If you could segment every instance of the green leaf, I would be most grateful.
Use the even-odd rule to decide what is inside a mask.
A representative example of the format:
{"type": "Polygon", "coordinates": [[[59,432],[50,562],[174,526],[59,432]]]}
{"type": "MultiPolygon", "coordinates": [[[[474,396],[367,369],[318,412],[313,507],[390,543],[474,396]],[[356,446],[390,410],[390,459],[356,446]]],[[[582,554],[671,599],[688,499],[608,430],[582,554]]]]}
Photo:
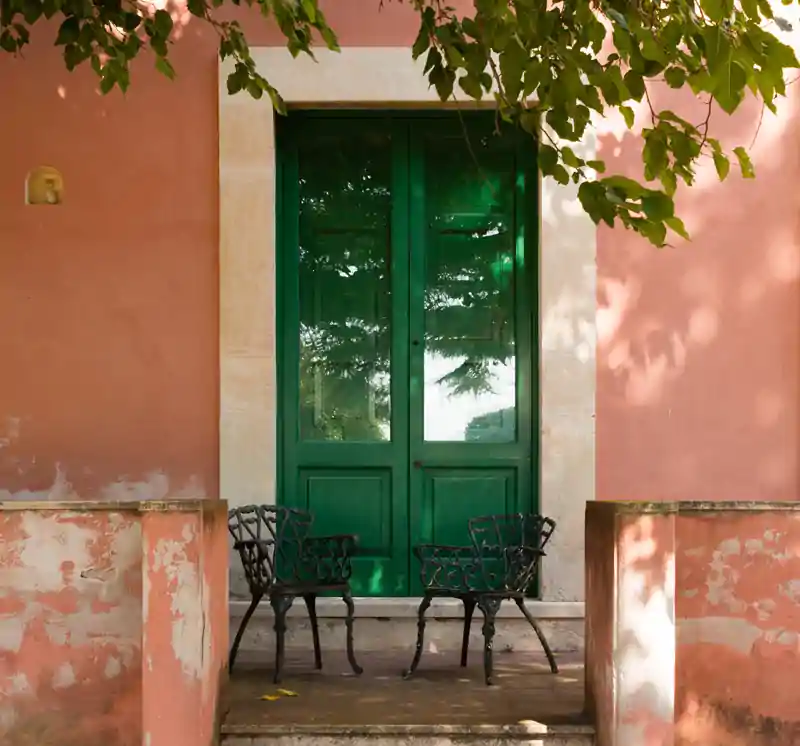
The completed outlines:
{"type": "Polygon", "coordinates": [[[679,89],[685,84],[687,77],[686,72],[682,67],[669,67],[664,73],[665,82],[672,88],[679,89]]]}
{"type": "Polygon", "coordinates": [[[415,60],[428,50],[430,46],[430,34],[427,25],[422,25],[419,30],[418,34],[412,48],[412,56],[415,60]]]}
{"type": "Polygon", "coordinates": [[[712,92],[717,102],[726,113],[731,114],[737,109],[744,97],[744,91],[747,81],[746,73],[738,61],[732,60],[722,66],[714,76],[714,87],[712,92]]]}
{"type": "Polygon", "coordinates": [[[668,218],[664,221],[667,227],[678,235],[687,240],[691,239],[682,220],[678,216],[673,216],[668,218]]]}
{"type": "Polygon", "coordinates": [[[191,14],[199,18],[205,17],[207,9],[207,6],[205,0],[187,0],[187,7],[191,14]]]}
{"type": "Polygon", "coordinates": [[[606,169],[605,162],[598,160],[590,160],[586,161],[586,165],[598,173],[604,173],[606,169]]]}
{"type": "Polygon", "coordinates": [[[624,76],[624,81],[631,95],[635,100],[639,101],[645,96],[645,84],[642,75],[634,70],[629,70],[624,76]]]}
{"type": "Polygon", "coordinates": [[[713,158],[715,166],[719,179],[723,180],[728,176],[730,169],[730,161],[723,153],[715,151],[713,153],[713,158]]]}
{"type": "Polygon", "coordinates": [[[733,152],[737,158],[740,168],[742,177],[748,179],[756,178],[752,162],[745,148],[740,146],[733,149],[733,152]]]}
{"type": "Polygon", "coordinates": [[[661,192],[652,191],[643,197],[641,201],[643,211],[650,220],[659,221],[665,220],[674,216],[674,203],[671,197],[661,192]]]}
{"type": "MultiPolygon", "coordinates": [[[[317,9],[314,0],[302,0],[301,6],[309,22],[313,24],[316,20],[317,16],[317,9]]],[[[259,86],[260,95],[263,94],[263,90],[259,86]]]]}
{"type": "Polygon", "coordinates": [[[583,164],[583,160],[578,157],[571,148],[567,146],[563,146],[561,149],[561,159],[565,165],[571,168],[578,168],[583,164]]]}
{"type": "Polygon", "coordinates": [[[173,27],[173,21],[171,15],[166,10],[160,9],[156,11],[154,18],[154,23],[155,29],[159,36],[166,38],[171,34],[173,27]]]}
{"type": "Polygon", "coordinates": [[[632,108],[627,106],[620,106],[619,110],[623,116],[626,126],[630,129],[634,127],[635,119],[635,114],[632,108]]]}
{"type": "Polygon", "coordinates": [[[561,164],[557,164],[554,169],[552,176],[555,180],[557,182],[562,185],[567,185],[569,182],[569,174],[565,168],[561,164]]]}
{"type": "Polygon", "coordinates": [[[158,57],[156,61],[156,68],[160,73],[164,75],[171,80],[175,78],[176,74],[174,69],[172,65],[168,59],[164,57],[158,57]]]}
{"type": "Polygon", "coordinates": [[[111,91],[117,82],[116,78],[112,72],[106,68],[103,76],[100,81],[100,90],[103,95],[105,95],[111,91]]]}
{"type": "Polygon", "coordinates": [[[480,100],[483,95],[483,89],[478,79],[472,75],[466,75],[459,78],[459,85],[464,92],[474,100],[480,100]]]}
{"type": "Polygon", "coordinates": [[[730,16],[732,12],[733,6],[732,0],[700,0],[700,7],[712,23],[719,23],[730,16]]]}
{"type": "Polygon", "coordinates": [[[70,16],[65,19],[59,28],[55,43],[58,46],[77,43],[80,33],[80,27],[78,19],[74,16],[70,16]]]}
{"type": "Polygon", "coordinates": [[[760,16],[758,0],[740,0],[741,6],[748,17],[752,20],[756,21],[760,20],[760,16]]]}
{"type": "Polygon", "coordinates": [[[643,187],[636,181],[627,177],[619,175],[615,175],[604,178],[601,183],[624,194],[626,197],[635,198],[642,196],[645,191],[643,187]]]}
{"type": "Polygon", "coordinates": [[[548,176],[553,174],[559,159],[558,151],[552,146],[543,143],[539,145],[538,158],[538,164],[542,174],[548,176]]]}

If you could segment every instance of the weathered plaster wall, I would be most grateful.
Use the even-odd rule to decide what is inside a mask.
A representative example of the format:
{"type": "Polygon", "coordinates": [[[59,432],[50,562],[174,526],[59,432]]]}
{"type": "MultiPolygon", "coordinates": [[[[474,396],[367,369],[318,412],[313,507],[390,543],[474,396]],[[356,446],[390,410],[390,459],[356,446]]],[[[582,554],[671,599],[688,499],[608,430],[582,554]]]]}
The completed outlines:
{"type": "Polygon", "coordinates": [[[171,504],[160,501],[141,504],[55,503],[24,509],[22,502],[0,504],[0,742],[6,746],[83,746],[100,742],[121,746],[210,746],[214,741],[222,691],[226,680],[226,656],[228,643],[226,502],[217,500],[201,502],[184,499],[171,504]]]}
{"type": "MultiPolygon", "coordinates": [[[[596,503],[587,505],[587,533],[593,536],[593,554],[587,564],[614,562],[614,582],[605,606],[587,607],[587,621],[613,625],[613,638],[589,636],[593,643],[587,645],[587,689],[598,720],[598,746],[767,746],[790,746],[800,739],[800,700],[795,686],[800,674],[800,605],[797,601],[797,580],[800,576],[800,511],[795,503],[596,503]],[[609,687],[606,667],[612,661],[609,687]]],[[[597,573],[587,570],[587,599],[608,596],[597,573]]]]}
{"type": "Polygon", "coordinates": [[[43,743],[77,746],[100,740],[124,746],[141,744],[141,686],[142,588],[141,527],[137,514],[130,512],[99,513],[16,511],[0,513],[0,742],[13,746],[26,746],[43,743]]]}
{"type": "Polygon", "coordinates": [[[721,742],[751,746],[798,743],[800,739],[800,696],[796,687],[800,677],[800,512],[716,512],[681,515],[678,524],[676,546],[676,613],[678,624],[676,711],[679,735],[688,743],[705,744],[721,742]]]}

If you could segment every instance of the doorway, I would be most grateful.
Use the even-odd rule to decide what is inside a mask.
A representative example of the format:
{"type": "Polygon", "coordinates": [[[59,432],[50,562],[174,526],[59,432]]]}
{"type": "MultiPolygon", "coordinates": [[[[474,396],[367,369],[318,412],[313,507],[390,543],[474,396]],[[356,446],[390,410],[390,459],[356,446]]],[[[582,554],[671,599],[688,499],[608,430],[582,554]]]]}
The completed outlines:
{"type": "Polygon", "coordinates": [[[357,533],[360,539],[352,586],[356,596],[403,596],[421,593],[411,547],[419,543],[464,544],[467,540],[467,519],[480,515],[538,508],[537,276],[538,197],[534,139],[514,129],[498,128],[494,113],[295,112],[277,121],[278,165],[278,270],[279,503],[313,510],[318,534],[357,533]]]}

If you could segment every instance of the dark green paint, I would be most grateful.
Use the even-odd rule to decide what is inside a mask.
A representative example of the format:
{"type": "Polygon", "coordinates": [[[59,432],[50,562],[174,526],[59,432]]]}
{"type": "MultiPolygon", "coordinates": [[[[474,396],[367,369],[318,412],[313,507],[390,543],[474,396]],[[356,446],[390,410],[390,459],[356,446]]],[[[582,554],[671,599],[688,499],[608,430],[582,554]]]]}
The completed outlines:
{"type": "Polygon", "coordinates": [[[470,516],[535,508],[538,466],[535,314],[538,208],[532,139],[514,132],[496,135],[493,114],[308,113],[278,119],[279,237],[278,278],[279,392],[279,503],[312,509],[317,515],[316,533],[358,533],[361,545],[352,588],[356,595],[401,596],[420,592],[409,549],[418,542],[465,543],[470,516]],[[441,356],[449,392],[479,390],[491,379],[490,368],[516,354],[515,404],[477,416],[461,427],[465,404],[452,405],[428,424],[436,429],[456,423],[458,440],[425,440],[425,347],[441,356]]]}

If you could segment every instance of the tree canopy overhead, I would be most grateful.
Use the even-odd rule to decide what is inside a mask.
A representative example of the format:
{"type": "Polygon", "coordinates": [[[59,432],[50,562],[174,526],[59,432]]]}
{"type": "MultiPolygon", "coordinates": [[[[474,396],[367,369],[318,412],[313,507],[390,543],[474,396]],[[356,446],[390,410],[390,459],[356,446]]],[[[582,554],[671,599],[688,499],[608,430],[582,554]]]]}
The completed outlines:
{"type": "MultiPolygon", "coordinates": [[[[788,25],[774,14],[771,0],[475,0],[468,14],[459,14],[443,0],[384,0],[409,3],[419,16],[420,30],[410,54],[425,58],[425,74],[441,99],[496,99],[499,116],[524,128],[538,143],[540,172],[563,184],[578,183],[580,203],[596,223],[624,224],[660,247],[668,241],[669,230],[686,237],[685,226],[675,214],[674,196],[680,182],[691,185],[701,158],[712,158],[720,179],[728,177],[732,160],[746,179],[755,176],[747,150],[740,145],[728,153],[713,135],[713,116],[721,111],[732,115],[749,93],[774,112],[777,98],[786,93],[786,70],[800,66],[794,51],[771,31],[788,25]],[[618,111],[632,128],[635,105],[642,101],[650,107],[650,123],[641,131],[644,178],[638,181],[619,175],[606,175],[603,162],[583,159],[579,145],[592,118],[618,111]],[[673,111],[654,108],[649,92],[655,82],[677,89],[686,88],[706,105],[703,121],[689,121],[673,111]]],[[[54,43],[61,47],[68,70],[88,62],[99,76],[101,92],[129,88],[131,60],[148,50],[154,55],[156,68],[171,78],[176,74],[169,60],[173,17],[146,0],[0,0],[0,49],[15,55],[29,43],[30,27],[46,18],[61,20],[54,43]]],[[[267,94],[278,111],[284,111],[280,93],[269,83],[269,70],[257,70],[240,24],[219,15],[226,5],[250,5],[281,29],[292,55],[312,54],[316,43],[338,51],[337,37],[316,0],[187,0],[189,12],[218,31],[220,58],[234,61],[227,90],[259,98],[267,94]]]]}

